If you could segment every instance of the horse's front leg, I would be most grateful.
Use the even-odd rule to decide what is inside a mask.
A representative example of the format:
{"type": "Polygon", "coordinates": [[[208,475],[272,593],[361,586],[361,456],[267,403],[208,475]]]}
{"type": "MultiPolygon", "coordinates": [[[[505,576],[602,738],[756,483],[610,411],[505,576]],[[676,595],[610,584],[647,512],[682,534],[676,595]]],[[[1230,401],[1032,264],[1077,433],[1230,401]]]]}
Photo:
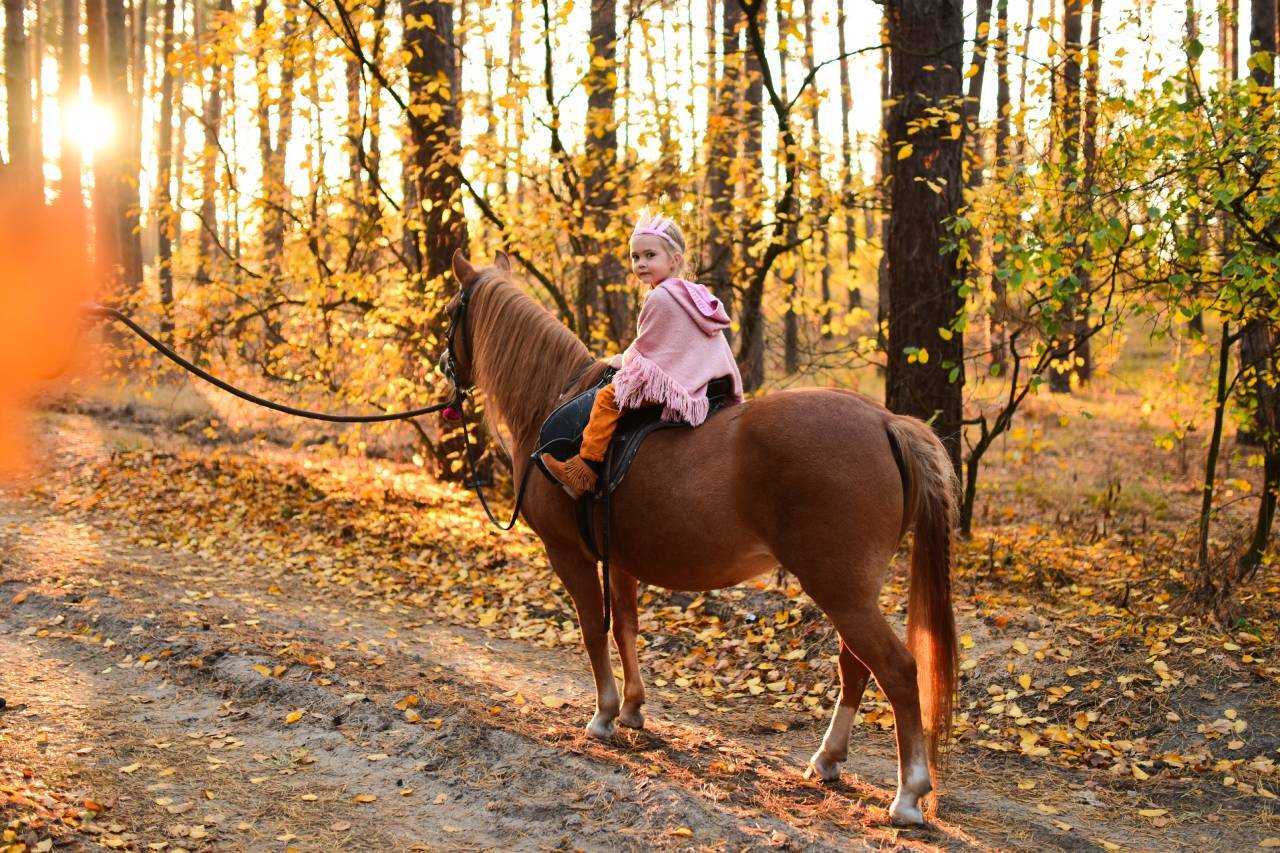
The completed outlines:
{"type": "MultiPolygon", "coordinates": [[[[595,563],[587,558],[576,548],[554,549],[548,546],[548,554],[553,568],[574,601],[584,644],[590,660],[597,694],[596,711],[587,728],[587,735],[599,739],[611,739],[616,732],[615,722],[619,716],[620,700],[610,661],[607,638],[603,622],[603,598],[595,563]]],[[[632,611],[635,609],[633,592],[632,611]]]]}
{"type": "Polygon", "coordinates": [[[638,583],[634,577],[618,569],[611,569],[613,632],[621,661],[623,673],[623,702],[618,720],[621,725],[638,729],[644,727],[642,708],[645,698],[645,691],[640,671],[637,652],[638,612],[637,601],[638,583]]]}

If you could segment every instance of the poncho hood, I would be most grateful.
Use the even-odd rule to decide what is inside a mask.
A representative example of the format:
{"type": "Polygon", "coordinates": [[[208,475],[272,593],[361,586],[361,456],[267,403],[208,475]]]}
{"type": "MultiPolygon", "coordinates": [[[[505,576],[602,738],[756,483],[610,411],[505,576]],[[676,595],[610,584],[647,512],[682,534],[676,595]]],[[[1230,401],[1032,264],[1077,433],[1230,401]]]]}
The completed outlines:
{"type": "Polygon", "coordinates": [[[722,303],[703,285],[677,278],[670,278],[657,285],[670,293],[703,333],[709,336],[722,332],[730,326],[730,320],[722,303]]]}

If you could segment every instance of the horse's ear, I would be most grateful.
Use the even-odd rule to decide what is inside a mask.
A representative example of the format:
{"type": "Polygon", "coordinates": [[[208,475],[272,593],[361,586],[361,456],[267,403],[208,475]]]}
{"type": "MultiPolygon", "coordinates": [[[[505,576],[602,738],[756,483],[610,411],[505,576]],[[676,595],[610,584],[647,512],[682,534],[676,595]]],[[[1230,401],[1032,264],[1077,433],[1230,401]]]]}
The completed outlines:
{"type": "Polygon", "coordinates": [[[475,269],[461,249],[456,249],[452,259],[452,266],[454,274],[460,284],[464,285],[471,281],[476,275],[475,269]]]}
{"type": "Polygon", "coordinates": [[[504,251],[498,251],[495,258],[495,265],[501,269],[504,273],[510,273],[512,269],[511,259],[504,251]]]}

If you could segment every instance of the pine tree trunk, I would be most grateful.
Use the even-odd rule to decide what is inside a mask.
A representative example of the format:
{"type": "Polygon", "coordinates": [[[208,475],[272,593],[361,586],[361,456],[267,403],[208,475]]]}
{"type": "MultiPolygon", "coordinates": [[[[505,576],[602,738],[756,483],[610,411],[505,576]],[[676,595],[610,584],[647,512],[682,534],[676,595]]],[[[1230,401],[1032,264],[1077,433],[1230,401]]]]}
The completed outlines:
{"type": "Polygon", "coordinates": [[[943,250],[949,238],[945,223],[962,204],[961,171],[963,152],[963,127],[930,126],[920,121],[929,111],[962,95],[963,6],[960,0],[889,0],[886,4],[892,45],[891,96],[893,100],[887,130],[887,142],[892,153],[890,186],[892,203],[889,227],[890,306],[886,403],[893,411],[929,419],[945,444],[958,474],[960,469],[961,392],[964,379],[962,334],[954,333],[945,341],[938,329],[949,328],[964,305],[955,283],[959,273],[956,252],[943,250]],[[914,147],[909,156],[898,156],[907,143],[914,147]],[[925,181],[931,181],[941,189],[936,193],[925,181]]]}
{"type": "Polygon", "coordinates": [[[467,248],[467,229],[461,202],[461,176],[459,171],[461,114],[456,89],[442,91],[437,83],[442,80],[451,82],[457,79],[452,7],[447,3],[436,0],[401,0],[402,19],[415,22],[405,26],[404,38],[409,54],[407,66],[410,94],[410,108],[416,117],[410,126],[409,148],[405,153],[405,180],[411,187],[414,201],[421,212],[420,229],[407,235],[417,269],[423,274],[418,286],[442,276],[449,270],[453,251],[467,248]],[[429,210],[422,210],[425,201],[430,201],[429,210]]]}
{"type": "Polygon", "coordinates": [[[33,192],[38,168],[33,140],[31,80],[25,19],[26,0],[4,0],[5,20],[4,40],[6,102],[9,166],[33,192]]]}
{"type": "MultiPolygon", "coordinates": [[[[67,116],[78,104],[81,72],[80,45],[80,0],[61,0],[62,20],[59,65],[59,102],[62,115],[67,116]]],[[[78,207],[81,203],[82,187],[79,141],[73,138],[69,125],[64,121],[61,139],[60,168],[60,193],[63,198],[74,202],[78,207]]]]}
{"type": "MultiPolygon", "coordinates": [[[[223,92],[225,72],[220,62],[215,59],[209,74],[209,80],[203,99],[203,145],[201,157],[200,237],[199,235],[196,280],[202,286],[211,283],[211,267],[219,230],[217,205],[219,150],[219,138],[221,131],[223,107],[223,92]]],[[[233,20],[232,0],[219,0],[212,27],[207,28],[220,41],[225,27],[233,20]]],[[[216,49],[212,55],[219,56],[222,52],[216,49]]]]}
{"type": "MultiPolygon", "coordinates": [[[[780,266],[778,277],[785,305],[783,345],[784,353],[784,371],[787,376],[794,374],[799,369],[799,324],[796,310],[802,253],[796,251],[788,263],[780,266]]],[[[778,64],[778,89],[783,101],[789,104],[791,99],[786,71],[789,52],[785,48],[785,40],[779,51],[778,64]]],[[[799,205],[794,203],[790,212],[786,230],[786,239],[789,245],[796,245],[798,235],[799,205]]],[[[776,4],[775,11],[779,32],[785,32],[788,24],[782,4],[776,4]]],[[[775,183],[780,186],[782,182],[782,157],[775,157],[775,183]]],[[[778,150],[785,143],[780,133],[778,139],[778,150]]]]}
{"type": "Polygon", "coordinates": [[[31,153],[32,161],[35,165],[32,177],[36,197],[43,199],[44,179],[43,113],[44,105],[44,97],[42,68],[46,39],[45,32],[48,27],[50,15],[45,6],[45,0],[32,0],[33,8],[33,18],[32,35],[28,38],[29,48],[30,75],[33,91],[32,114],[31,153]]]}
{"type": "MultiPolygon", "coordinates": [[[[1084,0],[1065,0],[1063,26],[1065,54],[1061,87],[1056,87],[1060,120],[1053,123],[1060,126],[1064,205],[1072,204],[1067,186],[1078,182],[1076,171],[1078,163],[1080,128],[1080,105],[1082,9],[1084,0]]],[[[1050,370],[1049,383],[1051,390],[1057,393],[1070,393],[1072,389],[1071,379],[1076,372],[1076,349],[1077,313],[1080,307],[1078,296],[1069,297],[1056,315],[1057,329],[1053,342],[1055,361],[1050,370]]]]}
{"type": "Polygon", "coordinates": [[[161,338],[169,342],[173,342],[175,321],[172,260],[173,250],[173,212],[171,197],[173,142],[174,77],[167,58],[173,49],[174,34],[175,0],[164,0],[162,50],[161,60],[164,68],[160,94],[161,100],[157,152],[156,205],[158,240],[158,275],[161,309],[161,338]]]}
{"type": "Polygon", "coordinates": [[[116,154],[109,157],[114,207],[113,214],[118,220],[118,256],[126,298],[136,298],[143,279],[140,221],[139,181],[140,165],[136,152],[140,151],[140,126],[134,120],[133,97],[129,89],[131,52],[123,0],[105,0],[107,52],[108,102],[122,122],[123,137],[116,154]]]}
{"type": "Polygon", "coordinates": [[[978,0],[975,21],[975,31],[972,64],[975,70],[968,82],[968,89],[964,103],[964,114],[967,138],[968,168],[967,187],[971,189],[981,185],[983,152],[982,137],[979,128],[982,94],[984,86],[986,63],[990,32],[990,19],[992,11],[992,0],[978,0]]]}
{"type": "Polygon", "coordinates": [[[881,43],[886,46],[881,51],[880,88],[881,126],[877,145],[876,178],[876,197],[879,207],[877,214],[879,235],[882,249],[877,271],[877,305],[876,328],[877,349],[882,352],[888,352],[888,328],[891,294],[891,270],[889,262],[888,237],[888,224],[890,203],[886,180],[890,172],[887,134],[891,101],[892,50],[890,45],[889,14],[887,7],[881,20],[881,43]]]}
{"type": "MultiPolygon", "coordinates": [[[[732,216],[735,187],[730,182],[730,169],[736,155],[738,90],[740,84],[742,55],[738,40],[743,18],[739,0],[722,0],[721,15],[722,28],[721,35],[722,69],[714,84],[708,110],[706,195],[709,200],[706,215],[707,229],[702,261],[702,281],[723,300],[729,300],[734,256],[732,216]]],[[[709,0],[708,8],[709,20],[714,20],[715,0],[709,0]]],[[[709,46],[713,44],[713,32],[709,34],[709,46]]]]}
{"type": "MultiPolygon", "coordinates": [[[[121,223],[116,198],[116,159],[107,149],[95,153],[93,164],[93,189],[94,253],[99,266],[117,276],[121,260],[121,223]]],[[[88,65],[94,100],[104,104],[112,103],[108,57],[108,45],[106,15],[106,0],[85,0],[85,32],[88,49],[88,65]]]]}
{"type": "MultiPolygon", "coordinates": [[[[855,214],[851,202],[853,195],[853,174],[852,135],[849,127],[853,110],[846,31],[846,0],[837,0],[837,39],[839,54],[839,77],[841,112],[841,190],[844,213],[843,219],[845,243],[844,249],[846,284],[846,302],[850,310],[860,308],[862,304],[862,293],[854,268],[855,251],[857,242],[855,214]]],[[[868,233],[865,238],[872,239],[872,234],[868,233]]]]}
{"type": "MultiPolygon", "coordinates": [[[[1011,139],[1011,104],[1008,62],[1008,41],[1009,35],[1008,0],[997,0],[995,13],[997,33],[996,62],[997,83],[996,118],[994,148],[996,181],[1007,180],[1011,139]]],[[[1006,326],[1008,319],[1007,288],[998,275],[992,274],[991,287],[993,304],[991,311],[991,363],[1003,368],[1007,363],[1008,345],[1006,335],[1006,326]]],[[[992,268],[998,270],[1004,265],[1004,250],[998,247],[993,250],[992,268]]]]}
{"type": "Polygon", "coordinates": [[[284,251],[285,216],[284,211],[290,200],[284,172],[286,153],[292,134],[294,89],[297,73],[297,47],[294,43],[299,23],[296,0],[286,0],[283,6],[282,43],[279,52],[281,59],[280,92],[273,97],[266,66],[269,54],[265,32],[267,1],[259,0],[255,9],[255,25],[262,41],[258,58],[258,101],[257,114],[260,154],[262,165],[262,193],[264,205],[262,221],[264,266],[271,274],[278,274],[284,251]],[[271,121],[273,104],[275,108],[276,130],[272,134],[271,121]]]}
{"type": "Polygon", "coordinates": [[[616,248],[608,244],[610,222],[616,216],[617,146],[617,123],[615,111],[617,59],[616,0],[591,0],[589,41],[591,62],[583,79],[587,97],[587,117],[584,148],[585,162],[583,187],[584,239],[585,256],[582,260],[577,301],[577,325],[579,336],[590,346],[592,340],[593,314],[605,306],[610,336],[619,345],[631,332],[631,322],[626,310],[626,298],[615,289],[624,282],[625,273],[618,260],[616,248]],[[615,285],[612,295],[605,289],[615,285]]]}
{"type": "MultiPolygon", "coordinates": [[[[1238,576],[1243,579],[1252,576],[1260,564],[1273,524],[1280,481],[1280,389],[1277,385],[1276,349],[1280,338],[1280,331],[1264,319],[1273,313],[1272,299],[1263,295],[1261,318],[1248,321],[1241,342],[1241,362],[1244,370],[1257,377],[1251,387],[1255,405],[1246,438],[1262,447],[1264,452],[1264,475],[1258,511],[1250,544],[1237,563],[1238,576]]],[[[1270,53],[1271,62],[1254,62],[1252,76],[1259,86],[1272,87],[1275,82],[1274,64],[1277,48],[1277,10],[1275,0],[1253,0],[1251,7],[1252,18],[1250,38],[1254,51],[1270,53]]]]}
{"type": "MultiPolygon", "coordinates": [[[[763,89],[760,62],[754,51],[747,50],[744,59],[744,114],[740,132],[743,164],[741,192],[753,201],[748,208],[747,218],[740,222],[739,233],[745,233],[753,226],[759,225],[754,220],[760,213],[758,194],[761,183],[760,166],[763,135],[765,131],[763,120],[763,89]]],[[[739,319],[742,335],[737,356],[745,390],[757,390],[765,380],[765,325],[763,313],[763,279],[753,279],[752,284],[743,296],[739,319]]],[[[762,0],[753,8],[763,30],[767,21],[767,0],[762,0]]],[[[791,211],[779,211],[777,215],[791,215],[791,211]]]]}

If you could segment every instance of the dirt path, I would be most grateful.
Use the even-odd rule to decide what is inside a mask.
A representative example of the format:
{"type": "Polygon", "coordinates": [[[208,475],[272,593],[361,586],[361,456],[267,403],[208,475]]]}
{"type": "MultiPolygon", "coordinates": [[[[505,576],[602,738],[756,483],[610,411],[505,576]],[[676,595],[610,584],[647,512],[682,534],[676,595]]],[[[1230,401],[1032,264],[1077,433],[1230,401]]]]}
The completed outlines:
{"type": "MultiPolygon", "coordinates": [[[[283,562],[247,563],[232,550],[193,554],[124,535],[110,511],[68,514],[55,495],[12,496],[0,503],[0,698],[0,819],[11,822],[12,842],[54,841],[53,849],[209,850],[726,849],[1203,849],[1228,842],[1247,850],[1260,843],[1256,827],[1231,830],[1231,807],[1180,820],[1175,832],[1140,816],[1134,794],[1092,785],[1087,774],[988,752],[959,752],[938,817],[928,828],[898,832],[885,822],[894,776],[892,733],[868,724],[857,728],[843,783],[825,786],[801,778],[804,762],[821,737],[821,719],[778,715],[764,703],[714,717],[684,693],[651,685],[647,729],[604,745],[587,740],[580,731],[590,713],[591,689],[585,658],[574,651],[492,636],[467,626],[468,613],[451,623],[341,584],[318,585],[283,562]]],[[[54,452],[89,476],[110,451],[64,439],[83,422],[58,420],[54,452]]]]}

